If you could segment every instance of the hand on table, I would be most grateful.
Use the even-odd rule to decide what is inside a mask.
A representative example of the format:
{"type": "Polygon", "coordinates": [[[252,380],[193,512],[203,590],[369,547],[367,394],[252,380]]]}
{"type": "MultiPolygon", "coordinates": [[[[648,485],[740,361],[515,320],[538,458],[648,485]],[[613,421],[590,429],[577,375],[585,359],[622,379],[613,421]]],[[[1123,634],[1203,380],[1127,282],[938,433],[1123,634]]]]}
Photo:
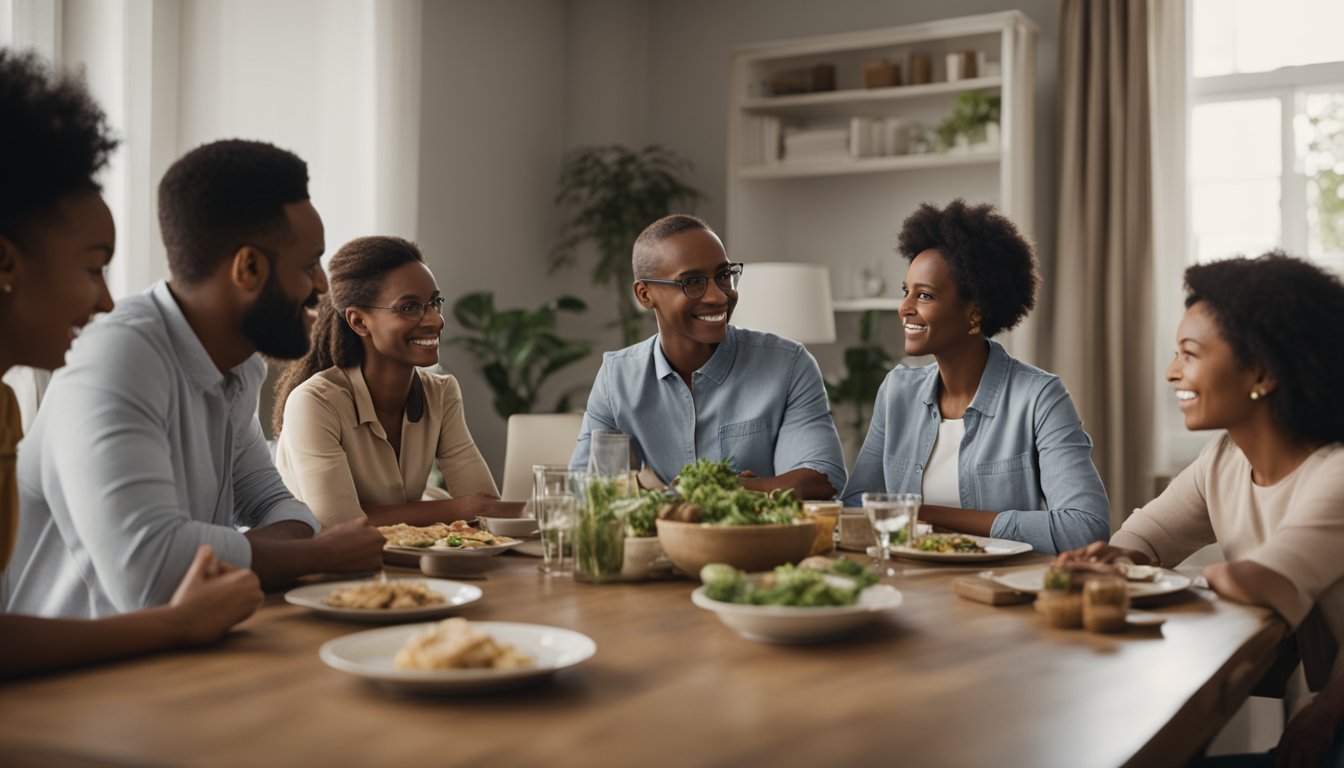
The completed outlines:
{"type": "Polygon", "coordinates": [[[215,641],[230,628],[252,614],[262,604],[263,596],[257,575],[250,570],[236,568],[218,559],[210,545],[203,545],[197,551],[192,563],[170,601],[169,608],[179,623],[183,642],[194,646],[215,641]]]}
{"type": "Polygon", "coordinates": [[[386,539],[365,517],[328,526],[314,539],[321,548],[316,570],[333,573],[375,571],[382,567],[382,554],[386,539]]]}
{"type": "Polygon", "coordinates": [[[1136,565],[1158,565],[1144,553],[1136,551],[1113,546],[1103,541],[1097,541],[1080,548],[1059,553],[1054,563],[1055,566],[1062,566],[1070,562],[1083,561],[1109,564],[1121,559],[1125,559],[1136,565]]]}

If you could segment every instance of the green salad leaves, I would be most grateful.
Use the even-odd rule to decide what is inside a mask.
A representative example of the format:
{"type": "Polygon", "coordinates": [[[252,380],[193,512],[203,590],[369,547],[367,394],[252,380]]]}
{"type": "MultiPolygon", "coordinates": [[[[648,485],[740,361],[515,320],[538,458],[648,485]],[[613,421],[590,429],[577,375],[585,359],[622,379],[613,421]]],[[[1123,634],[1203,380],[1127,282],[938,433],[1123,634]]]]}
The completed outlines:
{"type": "Polygon", "coordinates": [[[767,494],[745,489],[727,461],[713,462],[701,457],[696,463],[686,465],[681,472],[678,487],[683,504],[698,506],[698,521],[707,524],[732,525],[787,524],[793,522],[801,510],[792,490],[774,491],[767,494]]]}
{"type": "Polygon", "coordinates": [[[805,607],[845,606],[854,605],[863,589],[877,582],[877,574],[856,562],[843,557],[834,561],[824,570],[785,564],[754,581],[745,573],[725,564],[718,563],[706,565],[699,573],[708,597],[717,601],[745,604],[805,607]]]}

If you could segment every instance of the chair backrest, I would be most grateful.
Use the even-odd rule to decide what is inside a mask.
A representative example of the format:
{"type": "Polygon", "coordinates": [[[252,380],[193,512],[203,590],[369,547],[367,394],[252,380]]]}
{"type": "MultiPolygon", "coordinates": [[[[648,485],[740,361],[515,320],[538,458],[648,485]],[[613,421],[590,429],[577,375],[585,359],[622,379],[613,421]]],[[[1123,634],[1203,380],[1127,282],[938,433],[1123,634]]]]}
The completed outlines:
{"type": "Polygon", "coordinates": [[[505,460],[501,495],[504,500],[525,501],[531,498],[533,484],[532,467],[538,464],[568,464],[574,450],[582,423],[582,414],[515,414],[508,419],[505,460]]]}

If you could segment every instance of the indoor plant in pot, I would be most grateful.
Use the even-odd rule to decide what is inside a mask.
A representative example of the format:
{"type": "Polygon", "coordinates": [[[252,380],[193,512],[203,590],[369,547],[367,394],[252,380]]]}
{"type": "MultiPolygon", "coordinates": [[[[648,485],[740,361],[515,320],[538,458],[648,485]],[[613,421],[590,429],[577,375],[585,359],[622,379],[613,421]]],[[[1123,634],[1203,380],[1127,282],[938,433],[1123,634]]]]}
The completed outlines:
{"type": "Polygon", "coordinates": [[[598,252],[591,274],[594,283],[608,286],[614,295],[623,344],[627,346],[644,339],[647,323],[632,297],[631,250],[635,239],[648,224],[670,213],[685,212],[703,195],[681,179],[690,169],[689,163],[664,147],[652,145],[637,151],[618,145],[580,147],[566,157],[561,172],[554,201],[565,210],[567,216],[560,238],[548,256],[551,270],[576,263],[579,247],[590,240],[598,252]]]}
{"type": "MultiPolygon", "coordinates": [[[[563,339],[555,333],[557,312],[581,312],[587,307],[580,299],[566,296],[550,301],[533,310],[519,309],[497,310],[491,292],[476,292],[461,296],[453,306],[453,315],[466,333],[449,339],[448,343],[463,347],[476,358],[493,395],[494,408],[505,419],[516,413],[529,413],[535,409],[542,384],[555,372],[578,361],[590,353],[591,345],[588,341],[563,339]]],[[[553,410],[560,413],[569,410],[569,394],[560,397],[553,410]]]]}

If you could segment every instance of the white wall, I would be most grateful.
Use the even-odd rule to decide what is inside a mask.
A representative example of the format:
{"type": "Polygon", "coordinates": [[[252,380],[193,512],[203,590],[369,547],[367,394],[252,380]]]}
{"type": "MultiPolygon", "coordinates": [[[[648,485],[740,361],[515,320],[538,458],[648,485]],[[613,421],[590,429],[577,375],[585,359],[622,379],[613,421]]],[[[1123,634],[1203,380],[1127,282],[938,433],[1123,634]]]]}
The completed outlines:
{"type": "MultiPolygon", "coordinates": [[[[652,141],[669,145],[689,158],[695,166],[693,182],[710,195],[699,212],[716,226],[725,227],[727,110],[729,58],[732,48],[741,44],[908,24],[1013,9],[1021,10],[1039,26],[1036,60],[1035,221],[1029,224],[1038,241],[1038,251],[1048,276],[1053,257],[1055,154],[1048,149],[1055,144],[1057,0],[944,0],[934,3],[863,0],[830,0],[826,3],[768,0],[653,0],[650,47],[652,106],[650,120],[652,141]]],[[[839,315],[835,344],[810,346],[828,378],[843,369],[842,350],[856,341],[857,315],[839,315]]],[[[895,316],[885,316],[881,334],[887,349],[900,353],[901,343],[895,316]]],[[[894,254],[895,238],[893,233],[885,275],[890,280],[904,275],[904,262],[894,254]]],[[[731,255],[734,232],[723,231],[731,255]]],[[[892,221],[892,233],[899,231],[900,220],[892,221]]],[[[941,189],[933,197],[946,196],[941,189]]]]}
{"type": "MultiPolygon", "coordinates": [[[[548,279],[544,258],[561,224],[551,200],[564,148],[567,5],[550,0],[452,1],[427,3],[424,12],[419,242],[449,303],[467,292],[493,290],[499,306],[534,306],[569,291],[591,299],[581,275],[571,270],[548,279]]],[[[499,479],[504,450],[504,422],[494,413],[490,393],[472,360],[457,347],[445,346],[440,359],[444,368],[461,379],[469,428],[499,479]]],[[[587,338],[604,332],[592,311],[578,322],[563,318],[563,333],[587,338]]],[[[459,331],[450,316],[446,339],[459,331]]],[[[558,396],[559,386],[547,398],[558,396]]]]}
{"type": "MultiPolygon", "coordinates": [[[[665,144],[694,163],[690,181],[708,195],[697,211],[721,230],[724,226],[728,67],[731,48],[743,43],[872,28],[1018,8],[1038,24],[1036,115],[1037,134],[1036,231],[1045,261],[1053,231],[1054,154],[1048,151],[1054,134],[1056,0],[1008,3],[991,0],[949,0],[936,4],[861,0],[570,0],[561,4],[551,0],[457,0],[427,4],[425,9],[420,240],[448,297],[474,290],[493,290],[514,305],[533,305],[568,291],[591,303],[585,318],[562,325],[563,333],[597,339],[598,349],[615,347],[619,338],[603,325],[614,316],[607,293],[589,285],[582,267],[546,277],[544,256],[558,234],[561,218],[550,200],[565,149],[588,143],[665,144]]],[[[497,476],[502,465],[504,432],[475,364],[458,350],[446,347],[442,363],[462,380],[470,428],[497,476]]],[[[840,316],[838,343],[813,348],[828,375],[838,373],[843,348],[854,341],[857,317],[840,316]]],[[[600,363],[597,355],[568,371],[546,395],[547,401],[570,385],[587,386],[600,363]]],[[[900,349],[895,319],[889,317],[882,333],[889,348],[900,349]]],[[[724,231],[731,254],[733,233],[724,231]]]]}

